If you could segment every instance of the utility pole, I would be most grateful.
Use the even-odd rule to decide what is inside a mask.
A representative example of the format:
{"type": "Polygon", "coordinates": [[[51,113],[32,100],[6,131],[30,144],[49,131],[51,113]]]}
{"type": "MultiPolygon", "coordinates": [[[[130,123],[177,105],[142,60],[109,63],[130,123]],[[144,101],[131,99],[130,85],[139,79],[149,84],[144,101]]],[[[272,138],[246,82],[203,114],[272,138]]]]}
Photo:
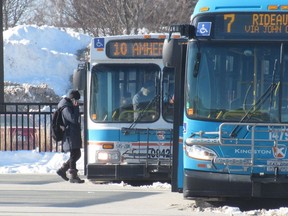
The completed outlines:
{"type": "Polygon", "coordinates": [[[1,7],[0,14],[0,19],[1,17],[0,26],[0,102],[1,106],[0,107],[0,111],[3,112],[4,110],[4,105],[3,107],[4,101],[4,54],[3,56],[4,51],[3,34],[3,2],[4,1],[0,0],[0,9],[1,7]]]}

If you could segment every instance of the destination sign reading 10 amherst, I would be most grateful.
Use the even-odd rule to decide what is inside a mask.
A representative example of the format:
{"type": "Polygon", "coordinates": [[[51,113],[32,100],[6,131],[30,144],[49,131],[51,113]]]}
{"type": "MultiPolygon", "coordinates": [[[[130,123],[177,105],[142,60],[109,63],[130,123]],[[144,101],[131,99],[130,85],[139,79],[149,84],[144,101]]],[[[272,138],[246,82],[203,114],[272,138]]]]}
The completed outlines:
{"type": "Polygon", "coordinates": [[[109,58],[162,58],[162,52],[164,40],[155,40],[151,39],[139,40],[134,39],[136,40],[127,40],[113,41],[109,41],[106,45],[106,53],[109,58]]]}
{"type": "Polygon", "coordinates": [[[239,34],[243,36],[245,35],[249,36],[256,35],[260,36],[269,35],[273,35],[277,37],[283,37],[283,36],[287,37],[288,31],[288,13],[229,13],[227,14],[223,14],[217,17],[216,23],[224,23],[222,32],[218,30],[216,34],[222,35],[223,34],[228,36],[230,34],[235,34],[233,35],[239,34]]]}

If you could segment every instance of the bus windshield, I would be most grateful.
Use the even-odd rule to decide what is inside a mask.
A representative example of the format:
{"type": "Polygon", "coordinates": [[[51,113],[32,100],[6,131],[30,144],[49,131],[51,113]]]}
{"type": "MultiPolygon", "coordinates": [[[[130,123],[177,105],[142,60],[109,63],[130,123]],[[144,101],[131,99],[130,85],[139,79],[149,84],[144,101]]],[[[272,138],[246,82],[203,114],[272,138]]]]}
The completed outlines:
{"type": "Polygon", "coordinates": [[[90,97],[91,101],[90,108],[90,118],[96,122],[153,122],[159,119],[160,87],[160,78],[159,80],[160,66],[153,64],[100,64],[93,67],[91,76],[91,92],[90,97]]]}
{"type": "Polygon", "coordinates": [[[188,118],[201,119],[207,119],[217,121],[262,122],[273,123],[284,122],[288,122],[288,61],[287,44],[280,43],[241,42],[243,43],[223,42],[208,42],[203,43],[193,41],[188,45],[187,62],[186,89],[185,96],[186,100],[185,105],[188,118]]]}

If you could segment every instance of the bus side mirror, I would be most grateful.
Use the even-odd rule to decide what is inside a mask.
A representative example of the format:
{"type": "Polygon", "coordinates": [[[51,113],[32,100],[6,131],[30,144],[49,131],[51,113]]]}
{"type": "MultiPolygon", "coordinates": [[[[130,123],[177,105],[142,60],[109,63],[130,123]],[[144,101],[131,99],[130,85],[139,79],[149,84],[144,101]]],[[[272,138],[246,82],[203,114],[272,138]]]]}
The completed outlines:
{"type": "Polygon", "coordinates": [[[86,84],[86,80],[87,66],[86,64],[79,64],[77,69],[75,71],[74,69],[73,78],[73,85],[74,89],[81,90],[85,90],[86,84]]]}
{"type": "Polygon", "coordinates": [[[175,24],[177,25],[171,25],[169,29],[169,40],[170,40],[173,33],[179,33],[181,37],[182,36],[183,36],[189,39],[190,39],[194,38],[196,34],[196,30],[195,26],[189,24],[185,24],[179,25],[175,24]]]}
{"type": "Polygon", "coordinates": [[[179,66],[180,62],[182,62],[181,57],[182,59],[182,48],[183,46],[187,46],[188,39],[191,39],[195,37],[195,34],[196,30],[195,26],[189,24],[185,24],[183,25],[171,25],[169,29],[169,34],[168,39],[165,39],[163,47],[162,55],[163,61],[164,66],[169,67],[175,67],[179,66]],[[175,33],[180,34],[180,38],[174,38],[172,35],[175,33]]]}
{"type": "Polygon", "coordinates": [[[179,38],[177,39],[173,39],[165,39],[163,47],[163,54],[162,52],[163,63],[165,67],[173,67],[177,68],[177,65],[182,61],[181,58],[182,54],[181,56],[182,47],[187,41],[187,39],[179,38]]]}

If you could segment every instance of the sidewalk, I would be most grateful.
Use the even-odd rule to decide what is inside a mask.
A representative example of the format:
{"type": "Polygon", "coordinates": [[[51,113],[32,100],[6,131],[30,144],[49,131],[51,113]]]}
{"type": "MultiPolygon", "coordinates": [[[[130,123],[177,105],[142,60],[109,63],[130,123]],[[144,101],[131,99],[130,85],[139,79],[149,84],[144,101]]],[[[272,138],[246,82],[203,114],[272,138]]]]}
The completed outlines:
{"type": "Polygon", "coordinates": [[[55,216],[76,215],[123,216],[186,216],[214,216],[218,214],[211,212],[197,212],[197,209],[194,209],[194,201],[183,199],[182,194],[170,192],[170,189],[165,188],[139,187],[135,187],[119,184],[94,184],[88,181],[83,184],[72,184],[61,180],[58,176],[52,175],[30,175],[11,174],[7,175],[0,175],[0,215],[30,216],[33,215],[42,216],[51,215],[55,216]]]}

